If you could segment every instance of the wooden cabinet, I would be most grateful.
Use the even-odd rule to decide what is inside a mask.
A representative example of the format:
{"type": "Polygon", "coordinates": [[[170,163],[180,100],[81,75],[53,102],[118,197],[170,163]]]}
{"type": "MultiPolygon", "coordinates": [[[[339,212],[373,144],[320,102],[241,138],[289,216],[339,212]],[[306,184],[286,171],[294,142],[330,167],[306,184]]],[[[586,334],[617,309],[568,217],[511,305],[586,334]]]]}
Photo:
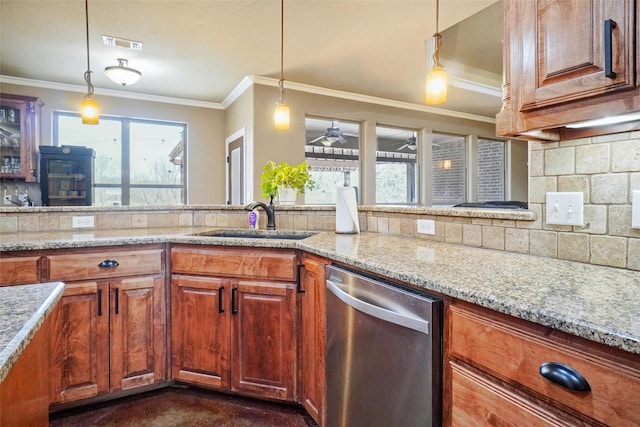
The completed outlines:
{"type": "Polygon", "coordinates": [[[302,258],[303,267],[301,281],[303,293],[300,294],[300,380],[301,384],[300,391],[300,401],[307,411],[319,425],[324,425],[325,397],[326,392],[325,377],[325,350],[326,328],[325,305],[325,268],[329,261],[312,255],[304,254],[302,258]]]}
{"type": "Polygon", "coordinates": [[[171,295],[172,311],[172,374],[174,379],[201,385],[227,389],[249,395],[292,401],[296,400],[297,346],[297,322],[296,299],[297,259],[295,251],[288,250],[244,248],[212,248],[192,246],[174,246],[171,251],[172,275],[171,295]]]}
{"type": "Polygon", "coordinates": [[[296,302],[295,285],[268,281],[251,281],[239,280],[231,290],[231,314],[233,318],[231,325],[231,372],[232,390],[255,395],[283,400],[294,401],[296,397],[297,351],[296,302]]]}
{"type": "Polygon", "coordinates": [[[40,276],[41,264],[41,257],[38,255],[33,255],[28,253],[22,254],[0,253],[0,286],[27,284],[32,284],[41,282],[40,276]]]}
{"type": "Polygon", "coordinates": [[[23,179],[28,182],[36,182],[35,168],[37,163],[35,158],[36,154],[35,150],[37,134],[37,98],[15,95],[1,94],[0,102],[0,178],[23,179]]]}
{"type": "Polygon", "coordinates": [[[640,415],[636,409],[640,398],[640,356],[620,351],[534,324],[464,303],[456,302],[448,306],[446,321],[445,396],[445,424],[454,426],[483,425],[595,425],[624,426],[640,424],[640,415]],[[570,379],[576,385],[581,375],[588,382],[589,390],[577,390],[575,386],[554,378],[570,379]],[[549,375],[546,362],[553,362],[558,367],[549,375]]]}
{"type": "Polygon", "coordinates": [[[640,60],[636,47],[638,36],[637,2],[630,0],[585,0],[577,1],[537,0],[505,0],[503,4],[505,85],[503,111],[497,115],[497,134],[503,136],[531,135],[544,139],[568,138],[587,133],[602,133],[637,128],[638,122],[605,129],[573,130],[563,127],[568,124],[636,111],[640,111],[640,95],[637,66],[640,60]]]}
{"type": "Polygon", "coordinates": [[[229,297],[231,290],[231,280],[208,277],[173,275],[171,287],[171,308],[172,378],[192,383],[220,388],[230,388],[230,357],[231,317],[229,297]]]}
{"type": "Polygon", "coordinates": [[[62,299],[52,314],[52,332],[49,344],[51,377],[49,398],[51,403],[65,403],[119,390],[128,390],[153,384],[166,378],[166,330],[163,265],[163,248],[157,248],[117,250],[113,249],[74,253],[58,252],[47,255],[49,279],[66,281],[66,287],[62,299]],[[76,282],[80,277],[86,280],[76,282]]]}
{"type": "Polygon", "coordinates": [[[23,427],[48,427],[48,393],[47,384],[49,376],[47,354],[43,349],[46,349],[48,337],[50,333],[50,316],[42,325],[25,348],[5,378],[0,384],[0,426],[23,427]]]}

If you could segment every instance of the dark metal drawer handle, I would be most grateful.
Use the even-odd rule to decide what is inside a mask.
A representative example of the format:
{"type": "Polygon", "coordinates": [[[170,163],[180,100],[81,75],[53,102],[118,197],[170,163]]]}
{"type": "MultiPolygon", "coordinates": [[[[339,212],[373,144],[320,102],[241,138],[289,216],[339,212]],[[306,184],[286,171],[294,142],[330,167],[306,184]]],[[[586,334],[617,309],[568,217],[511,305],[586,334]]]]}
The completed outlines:
{"type": "Polygon", "coordinates": [[[218,289],[218,313],[224,313],[223,300],[223,291],[225,288],[224,286],[220,286],[218,289]]]}
{"type": "Polygon", "coordinates": [[[617,73],[613,69],[613,31],[617,25],[615,21],[609,19],[605,21],[605,30],[604,34],[605,48],[605,77],[612,79],[614,79],[617,77],[617,73]]]}
{"type": "Polygon", "coordinates": [[[237,300],[237,294],[238,288],[232,288],[231,295],[231,314],[234,315],[238,313],[237,300]]]}
{"type": "Polygon", "coordinates": [[[582,375],[574,369],[564,364],[557,362],[546,362],[540,365],[540,374],[545,378],[553,383],[564,387],[574,391],[589,392],[591,391],[590,385],[582,375]]]}
{"type": "Polygon", "coordinates": [[[118,266],[119,266],[119,264],[116,260],[112,260],[106,259],[108,260],[104,260],[98,264],[98,267],[103,268],[114,268],[118,266]]]}
{"type": "Polygon", "coordinates": [[[98,289],[97,294],[97,307],[98,311],[97,315],[99,316],[102,316],[102,290],[100,289],[98,289]]]}
{"type": "Polygon", "coordinates": [[[302,279],[301,277],[302,269],[304,268],[304,264],[298,264],[297,267],[297,278],[296,287],[297,293],[303,293],[307,292],[302,288],[302,282],[301,284],[302,279]]]}

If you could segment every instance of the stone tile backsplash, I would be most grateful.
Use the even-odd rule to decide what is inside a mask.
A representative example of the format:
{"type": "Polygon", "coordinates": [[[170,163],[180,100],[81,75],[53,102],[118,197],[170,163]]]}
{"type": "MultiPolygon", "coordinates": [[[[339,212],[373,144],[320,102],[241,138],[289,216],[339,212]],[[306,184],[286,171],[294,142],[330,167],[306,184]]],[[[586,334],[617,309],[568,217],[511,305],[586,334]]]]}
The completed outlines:
{"type": "MultiPolygon", "coordinates": [[[[640,131],[551,143],[529,142],[529,210],[536,215],[528,219],[503,219],[461,214],[452,209],[403,208],[362,206],[359,213],[360,227],[362,231],[411,237],[454,244],[557,258],[586,263],[640,270],[640,229],[631,229],[631,190],[640,190],[640,131]],[[551,191],[578,191],[584,194],[584,211],[585,223],[584,227],[545,225],[545,193],[551,191]],[[435,235],[416,234],[416,219],[430,219],[435,221],[435,235]]],[[[28,210],[17,212],[0,212],[0,233],[51,231],[72,231],[72,215],[95,215],[95,229],[115,229],[190,226],[215,227],[248,227],[246,211],[230,208],[188,207],[163,210],[143,209],[86,209],[54,211],[28,210]]],[[[290,209],[279,209],[278,214],[278,228],[335,231],[335,211],[330,207],[297,207],[290,209]]],[[[266,228],[266,215],[260,215],[260,227],[266,228]]]]}

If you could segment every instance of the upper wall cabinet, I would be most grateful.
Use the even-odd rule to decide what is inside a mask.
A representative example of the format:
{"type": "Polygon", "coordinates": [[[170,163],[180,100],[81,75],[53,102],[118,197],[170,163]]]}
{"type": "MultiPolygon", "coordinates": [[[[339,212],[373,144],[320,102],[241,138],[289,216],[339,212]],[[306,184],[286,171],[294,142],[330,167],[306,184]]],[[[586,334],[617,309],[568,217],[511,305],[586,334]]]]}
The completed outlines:
{"type": "Polygon", "coordinates": [[[503,109],[497,116],[497,134],[501,136],[528,136],[533,138],[554,140],[607,133],[640,128],[640,121],[612,126],[573,128],[565,126],[589,120],[640,111],[640,95],[638,71],[639,58],[635,46],[640,37],[636,8],[640,10],[640,4],[632,0],[503,0],[504,36],[504,70],[505,76],[503,109]]]}
{"type": "Polygon", "coordinates": [[[35,169],[37,164],[35,157],[37,112],[36,108],[37,98],[4,94],[0,95],[0,178],[6,178],[23,179],[28,182],[36,181],[35,169]]]}

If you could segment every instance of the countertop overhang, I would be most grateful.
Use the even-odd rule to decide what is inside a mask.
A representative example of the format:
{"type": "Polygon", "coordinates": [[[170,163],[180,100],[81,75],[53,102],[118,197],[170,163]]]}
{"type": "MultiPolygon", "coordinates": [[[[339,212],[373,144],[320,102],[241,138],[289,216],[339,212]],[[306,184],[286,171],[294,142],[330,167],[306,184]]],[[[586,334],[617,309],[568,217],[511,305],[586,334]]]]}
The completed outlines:
{"type": "Polygon", "coordinates": [[[178,227],[172,228],[110,230],[87,233],[69,232],[4,234],[0,251],[21,251],[163,243],[298,249],[405,283],[411,286],[466,301],[629,352],[640,354],[640,272],[529,255],[436,242],[415,238],[392,236],[375,233],[363,233],[355,235],[343,235],[332,232],[321,232],[302,240],[252,239],[192,236],[196,233],[214,229],[215,227],[178,227]]]}
{"type": "Polygon", "coordinates": [[[28,344],[38,331],[63,294],[64,284],[60,282],[0,287],[0,383],[3,381],[28,344]]]}

